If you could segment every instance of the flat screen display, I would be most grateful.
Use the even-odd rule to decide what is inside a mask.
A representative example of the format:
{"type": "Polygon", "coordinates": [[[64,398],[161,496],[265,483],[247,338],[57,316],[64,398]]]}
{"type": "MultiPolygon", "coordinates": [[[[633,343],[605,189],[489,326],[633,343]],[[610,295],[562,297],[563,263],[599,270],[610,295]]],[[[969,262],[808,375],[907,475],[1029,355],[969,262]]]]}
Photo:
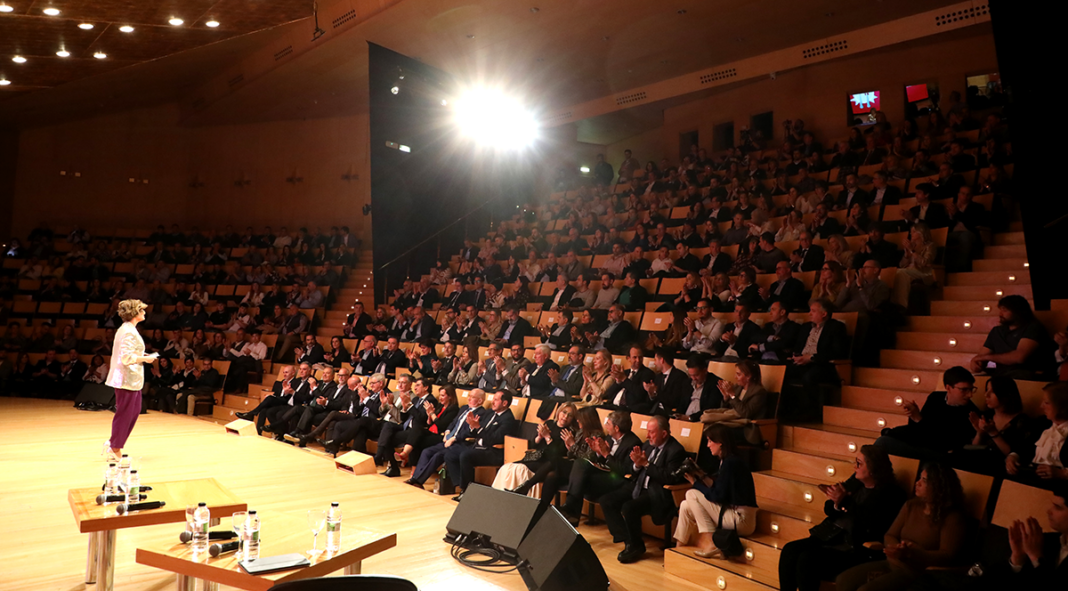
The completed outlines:
{"type": "Polygon", "coordinates": [[[880,95],[879,91],[871,91],[867,92],[863,92],[850,95],[851,112],[856,115],[866,114],[872,111],[880,109],[880,95]]]}
{"type": "Polygon", "coordinates": [[[912,103],[924,100],[929,98],[929,92],[926,84],[914,85],[906,86],[906,93],[908,102],[912,103]]]}

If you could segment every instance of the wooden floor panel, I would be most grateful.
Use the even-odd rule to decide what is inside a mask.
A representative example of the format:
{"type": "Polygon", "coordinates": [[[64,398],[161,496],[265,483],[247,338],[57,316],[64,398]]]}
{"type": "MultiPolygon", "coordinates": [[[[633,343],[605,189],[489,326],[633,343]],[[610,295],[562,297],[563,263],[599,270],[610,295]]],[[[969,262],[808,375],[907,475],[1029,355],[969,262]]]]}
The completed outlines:
{"type": "MultiPolygon", "coordinates": [[[[214,476],[253,508],[303,517],[309,508],[326,508],[331,501],[340,501],[346,522],[398,533],[398,546],[364,562],[363,572],[403,576],[415,582],[423,591],[463,589],[467,591],[527,589],[518,574],[488,574],[469,569],[454,561],[441,537],[456,505],[449,500],[381,476],[354,476],[338,471],[326,457],[265,438],[227,436],[217,424],[197,419],[154,412],[142,415],[126,448],[133,457],[140,458],[141,483],[214,476]]],[[[0,405],[0,489],[3,499],[0,589],[71,591],[96,588],[83,584],[87,536],[78,533],[66,499],[68,488],[92,486],[102,482],[103,462],[98,453],[108,434],[113,413],[75,411],[69,402],[1,398],[0,405]]],[[[649,557],[634,565],[620,565],[615,557],[623,545],[613,544],[604,525],[579,528],[599,556],[616,590],[634,591],[695,590],[702,588],[665,573],[658,541],[648,539],[649,557]]],[[[133,562],[136,546],[165,543],[176,538],[184,525],[170,524],[118,532],[116,586],[119,591],[172,589],[175,576],[133,562]]],[[[263,536],[270,536],[270,522],[263,524],[263,536]]]]}

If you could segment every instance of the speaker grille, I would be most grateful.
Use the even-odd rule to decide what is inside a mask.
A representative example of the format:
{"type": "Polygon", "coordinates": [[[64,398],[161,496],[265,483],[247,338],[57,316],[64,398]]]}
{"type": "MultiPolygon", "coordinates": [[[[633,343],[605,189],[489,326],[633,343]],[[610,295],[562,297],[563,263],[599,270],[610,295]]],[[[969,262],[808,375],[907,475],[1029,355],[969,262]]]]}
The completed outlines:
{"type": "Polygon", "coordinates": [[[338,17],[332,20],[332,27],[335,29],[356,18],[358,13],[353,9],[349,10],[338,17]]]}
{"type": "Polygon", "coordinates": [[[845,40],[841,40],[809,48],[803,50],[802,55],[803,59],[808,59],[824,55],[841,51],[848,49],[848,42],[845,40]]]}
{"type": "Polygon", "coordinates": [[[616,98],[616,103],[620,106],[628,104],[631,104],[645,100],[647,98],[647,94],[644,90],[640,92],[634,93],[616,98]]]}
{"type": "Polygon", "coordinates": [[[699,79],[699,83],[703,85],[722,80],[735,77],[737,76],[737,72],[735,68],[730,68],[721,71],[703,75],[699,79]]]}
{"type": "Polygon", "coordinates": [[[293,53],[293,46],[289,45],[274,54],[274,58],[276,61],[281,59],[293,53]]]}
{"type": "Polygon", "coordinates": [[[964,9],[936,16],[935,21],[936,26],[940,27],[954,23],[974,19],[988,15],[988,8],[987,4],[981,4],[964,9]]]}

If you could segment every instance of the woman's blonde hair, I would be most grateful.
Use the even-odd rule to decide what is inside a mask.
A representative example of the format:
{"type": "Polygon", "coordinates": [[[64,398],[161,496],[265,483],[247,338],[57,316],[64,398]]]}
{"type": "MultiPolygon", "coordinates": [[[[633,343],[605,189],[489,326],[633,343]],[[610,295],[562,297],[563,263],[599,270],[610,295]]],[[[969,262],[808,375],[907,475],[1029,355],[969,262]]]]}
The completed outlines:
{"type": "Polygon", "coordinates": [[[139,300],[133,299],[121,301],[118,306],[118,314],[124,322],[129,322],[138,316],[140,313],[148,307],[139,300]]]}

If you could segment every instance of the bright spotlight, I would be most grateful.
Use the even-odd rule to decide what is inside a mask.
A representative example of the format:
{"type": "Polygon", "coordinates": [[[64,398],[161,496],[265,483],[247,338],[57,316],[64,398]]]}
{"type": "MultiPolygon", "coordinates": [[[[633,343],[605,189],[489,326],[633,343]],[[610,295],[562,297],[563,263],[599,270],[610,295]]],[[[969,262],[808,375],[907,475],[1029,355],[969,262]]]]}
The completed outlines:
{"type": "Polygon", "coordinates": [[[454,103],[456,122],[462,133],[484,145],[505,149],[516,149],[528,146],[537,138],[538,125],[534,115],[523,107],[515,98],[509,97],[496,90],[483,89],[468,92],[454,103]]]}
{"type": "Polygon", "coordinates": [[[581,166],[580,168],[580,172],[584,174],[588,174],[589,173],[591,169],[587,166],[581,166]]]}
{"type": "Polygon", "coordinates": [[[392,94],[396,95],[399,94],[400,89],[399,88],[398,86],[393,86],[390,90],[392,94]]]}

